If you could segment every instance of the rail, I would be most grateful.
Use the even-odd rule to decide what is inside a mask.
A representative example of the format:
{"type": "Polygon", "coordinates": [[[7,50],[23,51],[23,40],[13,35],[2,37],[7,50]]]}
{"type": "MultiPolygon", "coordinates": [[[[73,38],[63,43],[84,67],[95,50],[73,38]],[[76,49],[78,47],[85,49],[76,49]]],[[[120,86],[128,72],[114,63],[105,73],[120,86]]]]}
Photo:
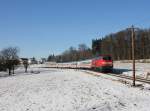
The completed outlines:
{"type": "MultiPolygon", "coordinates": [[[[116,77],[130,80],[133,80],[133,77],[126,75],[121,74],[109,73],[102,73],[93,71],[89,70],[91,71],[87,70],[85,70],[83,71],[94,76],[101,76],[99,75],[103,74],[116,77]]],[[[136,76],[136,81],[150,84],[150,80],[148,79],[146,79],[142,77],[136,76]]]]}

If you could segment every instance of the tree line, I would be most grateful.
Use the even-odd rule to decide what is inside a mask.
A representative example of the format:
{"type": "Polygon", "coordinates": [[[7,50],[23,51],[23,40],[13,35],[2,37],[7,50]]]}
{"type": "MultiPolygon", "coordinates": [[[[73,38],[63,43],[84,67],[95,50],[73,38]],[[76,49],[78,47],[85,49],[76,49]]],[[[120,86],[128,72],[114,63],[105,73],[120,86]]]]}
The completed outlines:
{"type": "Polygon", "coordinates": [[[87,46],[88,45],[83,44],[79,44],[78,48],[72,47],[72,46],[68,49],[63,52],[63,53],[59,55],[55,55],[53,54],[49,55],[47,61],[63,62],[78,61],[88,59],[92,57],[92,49],[87,46]]]}
{"type": "MultiPolygon", "coordinates": [[[[116,33],[108,35],[99,39],[93,39],[92,42],[92,51],[94,55],[105,55],[107,54],[112,55],[113,59],[116,60],[128,60],[132,59],[132,46],[131,41],[132,43],[131,34],[131,30],[123,30],[116,33]]],[[[149,59],[150,57],[150,29],[140,29],[135,32],[135,58],[138,59],[149,59]]]]}

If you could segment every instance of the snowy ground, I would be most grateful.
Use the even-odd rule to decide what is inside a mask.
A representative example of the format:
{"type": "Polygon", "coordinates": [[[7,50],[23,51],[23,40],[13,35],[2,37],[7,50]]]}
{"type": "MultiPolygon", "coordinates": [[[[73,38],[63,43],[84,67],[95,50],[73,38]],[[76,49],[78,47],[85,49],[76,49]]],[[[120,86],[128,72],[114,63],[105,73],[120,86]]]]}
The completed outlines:
{"type": "Polygon", "coordinates": [[[108,79],[106,79],[102,76],[97,77],[88,74],[84,72],[72,70],[48,69],[42,69],[41,73],[37,74],[31,73],[26,74],[22,73],[18,75],[6,77],[0,77],[0,111],[149,111],[150,97],[150,90],[142,90],[139,88],[134,88],[130,86],[125,85],[117,81],[113,81],[108,79]]]}
{"type": "MultiPolygon", "coordinates": [[[[28,72],[31,73],[31,72],[34,73],[38,73],[40,71],[45,71],[47,70],[40,67],[43,65],[30,65],[28,68],[28,72]]],[[[18,69],[15,69],[15,74],[12,75],[14,76],[15,75],[19,75],[24,74],[25,70],[24,66],[23,65],[16,68],[18,69]]],[[[0,77],[5,77],[9,76],[8,71],[4,72],[0,72],[0,77]]]]}
{"type": "MultiPolygon", "coordinates": [[[[117,62],[115,63],[114,64],[114,68],[118,71],[119,71],[124,74],[127,75],[133,76],[132,75],[132,63],[121,63],[117,62]]],[[[135,67],[136,69],[136,75],[140,76],[145,78],[148,71],[149,73],[150,71],[150,63],[136,63],[135,67]]],[[[150,77],[149,78],[150,80],[150,77]]]]}

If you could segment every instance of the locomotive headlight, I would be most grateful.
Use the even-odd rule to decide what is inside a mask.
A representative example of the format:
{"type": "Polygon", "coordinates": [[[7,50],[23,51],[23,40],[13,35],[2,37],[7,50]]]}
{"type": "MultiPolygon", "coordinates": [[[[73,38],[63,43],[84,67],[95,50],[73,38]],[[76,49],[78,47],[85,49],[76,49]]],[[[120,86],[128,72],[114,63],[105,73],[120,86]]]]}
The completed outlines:
{"type": "Polygon", "coordinates": [[[107,63],[105,62],[100,62],[104,65],[107,63]]]}

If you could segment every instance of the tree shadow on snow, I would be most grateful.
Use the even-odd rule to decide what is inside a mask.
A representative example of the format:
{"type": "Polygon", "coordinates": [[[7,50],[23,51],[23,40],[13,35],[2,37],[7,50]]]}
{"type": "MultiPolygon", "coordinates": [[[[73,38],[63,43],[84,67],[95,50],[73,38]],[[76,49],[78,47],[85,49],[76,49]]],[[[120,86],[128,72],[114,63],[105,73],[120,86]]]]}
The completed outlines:
{"type": "Polygon", "coordinates": [[[53,72],[57,72],[55,70],[30,70],[32,71],[28,71],[26,74],[24,71],[15,71],[15,74],[8,75],[10,74],[6,73],[8,72],[0,73],[0,78],[9,77],[17,76],[22,75],[30,75],[39,74],[43,72],[47,72],[48,71],[49,73],[53,72]]]}
{"type": "Polygon", "coordinates": [[[131,69],[122,69],[114,68],[113,71],[113,73],[118,74],[123,74],[121,73],[132,71],[131,69]]]}
{"type": "Polygon", "coordinates": [[[8,77],[12,75],[7,74],[0,74],[0,78],[3,77],[8,77]]]}

